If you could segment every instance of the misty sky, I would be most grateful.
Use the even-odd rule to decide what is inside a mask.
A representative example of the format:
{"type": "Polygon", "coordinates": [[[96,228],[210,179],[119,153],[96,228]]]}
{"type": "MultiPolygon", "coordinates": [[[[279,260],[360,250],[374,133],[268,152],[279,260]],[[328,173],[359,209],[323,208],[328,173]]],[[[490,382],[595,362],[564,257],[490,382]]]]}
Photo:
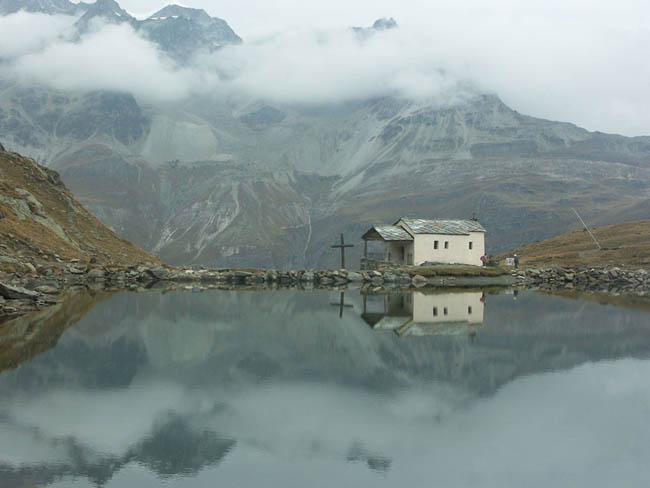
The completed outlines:
{"type": "MultiPolygon", "coordinates": [[[[455,85],[469,81],[481,91],[497,93],[508,105],[525,114],[572,122],[589,129],[633,135],[650,135],[650,64],[647,60],[647,48],[650,44],[650,27],[647,22],[650,6],[646,1],[559,0],[509,0],[449,2],[426,0],[303,1],[281,0],[184,0],[183,5],[204,8],[211,14],[225,19],[248,45],[230,51],[219,59],[205,62],[213,67],[237,70],[235,82],[228,85],[271,100],[328,102],[393,93],[415,96],[448,97],[455,85]],[[387,35],[360,47],[340,31],[349,25],[370,25],[376,18],[392,16],[400,23],[400,33],[387,35]]],[[[49,39],[26,39],[24,26],[0,25],[0,56],[7,55],[8,44],[32,45],[39,42],[51,51],[41,59],[33,52],[19,62],[19,74],[47,80],[60,88],[96,88],[100,78],[108,81],[107,88],[132,88],[135,94],[147,93],[147,87],[137,85],[145,73],[137,72],[148,48],[143,44],[128,50],[133,55],[128,59],[117,59],[114,68],[122,64],[134,73],[133,79],[115,79],[103,72],[94,79],[86,72],[79,82],[68,70],[78,62],[87,62],[93,53],[61,45],[52,51],[49,39]],[[58,69],[47,62],[54,55],[68,59],[67,74],[45,73],[43,68],[58,69]]],[[[167,80],[167,93],[155,93],[151,96],[180,96],[219,85],[204,65],[198,72],[171,72],[163,66],[148,66],[148,73],[158,73],[167,80]],[[199,89],[194,82],[198,79],[203,84],[199,89]]],[[[119,4],[140,18],[167,4],[169,0],[123,0],[119,4]]],[[[97,51],[114,43],[107,33],[87,44],[97,51]]]]}

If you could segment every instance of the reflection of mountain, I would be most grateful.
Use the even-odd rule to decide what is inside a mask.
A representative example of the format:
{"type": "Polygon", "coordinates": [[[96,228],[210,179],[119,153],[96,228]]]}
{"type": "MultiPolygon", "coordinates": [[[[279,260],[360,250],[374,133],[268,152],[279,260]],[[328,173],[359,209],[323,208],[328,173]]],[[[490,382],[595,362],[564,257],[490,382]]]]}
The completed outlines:
{"type": "Polygon", "coordinates": [[[55,346],[62,333],[83,318],[87,312],[100,302],[112,295],[106,292],[87,292],[73,291],[66,294],[60,304],[12,320],[0,325],[0,371],[13,368],[39,354],[55,346]]]}
{"type": "MultiPolygon", "coordinates": [[[[76,476],[101,485],[142,465],[158,478],[222,473],[203,468],[253,458],[305,456],[324,462],[332,459],[390,477],[404,458],[395,439],[425,437],[417,452],[429,445],[435,436],[421,435],[421,424],[430,429],[457,412],[471,411],[495,398],[513,381],[522,382],[522,376],[566,369],[586,362],[627,357],[648,357],[650,333],[645,312],[527,293],[518,296],[486,295],[485,306],[480,293],[464,296],[426,295],[417,291],[410,305],[396,294],[381,302],[388,312],[398,314],[403,309],[434,325],[433,306],[443,318],[445,305],[450,318],[470,306],[478,322],[480,304],[484,309],[481,331],[471,341],[463,335],[427,335],[406,339],[372,330],[361,318],[364,297],[348,292],[342,320],[325,292],[265,291],[117,295],[89,311],[76,327],[68,329],[55,348],[0,376],[0,429],[0,477],[12,486],[47,483],[76,476]],[[417,311],[420,302],[431,318],[417,311]]],[[[478,431],[461,426],[459,432],[478,431]]]]}
{"type": "Polygon", "coordinates": [[[209,431],[195,432],[188,424],[186,420],[177,416],[173,416],[164,424],[158,426],[152,436],[146,439],[135,448],[130,458],[143,464],[162,476],[182,475],[195,475],[206,466],[217,464],[230,450],[234,446],[235,442],[231,440],[221,439],[213,432],[209,431]]]}
{"type": "Polygon", "coordinates": [[[376,330],[392,330],[399,336],[454,335],[474,335],[483,322],[485,294],[481,292],[447,293],[425,293],[421,291],[404,291],[383,295],[363,295],[363,312],[361,316],[367,324],[376,330]]]}
{"type": "Polygon", "coordinates": [[[198,430],[185,419],[173,415],[156,425],[150,435],[131,448],[122,456],[99,456],[86,446],[78,444],[74,440],[54,441],[63,445],[68,458],[68,463],[47,465],[36,468],[28,467],[15,468],[0,461],[0,477],[3,481],[2,487],[48,484],[56,480],[72,476],[86,478],[98,486],[103,486],[119,471],[129,464],[136,464],[145,466],[162,478],[195,475],[208,466],[216,466],[235,445],[234,441],[220,438],[212,431],[198,430]]]}
{"type": "Polygon", "coordinates": [[[643,312],[528,293],[519,296],[487,295],[484,305],[482,293],[458,294],[427,294],[415,291],[410,305],[408,295],[366,296],[366,321],[375,310],[374,325],[396,316],[395,329],[412,317],[416,323],[446,323],[447,333],[405,342],[393,334],[377,334],[362,320],[364,296],[346,293],[343,320],[337,320],[337,308],[330,306],[328,294],[286,291],[271,292],[230,292],[147,294],[121,294],[89,311],[78,326],[68,331],[53,351],[24,366],[37,384],[75,384],[81,386],[127,386],[147,375],[175,377],[192,384],[231,383],[263,379],[305,379],[316,375],[344,383],[384,389],[403,381],[406,373],[410,380],[429,379],[459,382],[478,392],[490,392],[519,374],[546,371],[587,361],[642,354],[650,340],[650,335],[643,312]],[[453,324],[462,321],[471,328],[483,323],[472,343],[462,335],[453,335],[453,324]],[[500,367],[486,375],[485,360],[498,358],[500,367]]]}
{"type": "Polygon", "coordinates": [[[365,462],[370,469],[380,472],[387,472],[390,468],[392,462],[390,458],[385,457],[369,452],[364,446],[357,442],[352,445],[348,453],[347,458],[348,462],[365,462]]]}

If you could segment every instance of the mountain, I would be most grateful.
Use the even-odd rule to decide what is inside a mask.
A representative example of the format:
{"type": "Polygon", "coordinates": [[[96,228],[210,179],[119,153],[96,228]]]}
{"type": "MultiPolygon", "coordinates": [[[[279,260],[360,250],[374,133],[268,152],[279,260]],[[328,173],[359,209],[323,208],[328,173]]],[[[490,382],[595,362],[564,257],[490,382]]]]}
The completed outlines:
{"type": "MultiPolygon", "coordinates": [[[[194,95],[178,102],[144,102],[125,92],[65,92],[0,76],[0,133],[7,149],[24,153],[56,169],[77,198],[113,230],[171,263],[255,266],[337,266],[330,244],[342,232],[356,247],[348,251],[352,264],[361,254],[360,237],[372,224],[395,221],[401,214],[433,218],[466,218],[475,215],[487,229],[487,251],[493,254],[578,228],[571,207],[576,207],[591,226],[650,218],[650,138],[613,135],[587,131],[572,124],[529,117],[509,108],[496,94],[475,93],[449,100],[418,100],[392,96],[332,104],[303,105],[273,102],[246,96],[194,95]]],[[[180,66],[201,50],[209,51],[242,41],[225,23],[201,10],[169,5],[144,21],[136,21],[111,0],[100,0],[79,20],[80,26],[98,17],[136,24],[137,32],[159,44],[180,66]]],[[[381,19],[365,30],[377,33],[396,26],[394,19],[381,19]]]]}
{"type": "Polygon", "coordinates": [[[44,13],[50,15],[60,14],[71,15],[83,10],[86,6],[84,3],[75,4],[67,0],[0,0],[0,15],[7,15],[21,11],[36,13],[44,13]]]}
{"type": "Polygon", "coordinates": [[[20,268],[23,262],[35,264],[76,259],[87,261],[94,259],[98,263],[109,264],[158,263],[157,259],[112,232],[73,198],[55,171],[39,165],[32,160],[0,149],[0,234],[1,238],[0,253],[0,266],[20,268]]]}
{"type": "Polygon", "coordinates": [[[240,44],[241,40],[224,20],[212,17],[203,10],[184,7],[176,5],[168,5],[140,23],[139,27],[144,36],[157,44],[176,61],[183,62],[188,59],[199,50],[206,50],[210,52],[229,44],[240,44]]]}
{"type": "Polygon", "coordinates": [[[100,22],[104,24],[113,24],[117,25],[126,23],[137,29],[138,21],[121,7],[115,0],[96,0],[95,3],[88,5],[85,12],[75,24],[79,33],[83,34],[92,28],[92,24],[96,22],[100,22]]]}
{"type": "Polygon", "coordinates": [[[398,28],[398,24],[394,18],[390,17],[391,18],[381,18],[376,20],[371,27],[353,27],[352,29],[359,39],[363,40],[368,38],[372,36],[379,31],[383,31],[398,28]]]}
{"type": "MultiPolygon", "coordinates": [[[[354,242],[372,223],[393,221],[402,214],[456,218],[464,218],[475,214],[488,229],[488,252],[504,250],[576,228],[576,219],[568,207],[575,206],[590,223],[611,223],[625,219],[648,218],[647,188],[650,181],[650,137],[633,138],[589,132],[572,125],[527,117],[509,109],[498,97],[482,95],[446,107],[390,97],[318,109],[257,103],[240,105],[213,99],[196,99],[173,106],[143,108],[130,95],[102,92],[63,97],[60,93],[15,84],[0,93],[0,124],[9,146],[18,148],[54,165],[79,199],[116,231],[173,263],[276,266],[336,265],[329,246],[340,231],[354,242]]],[[[351,250],[352,260],[359,256],[359,246],[351,250]]]]}
{"type": "Polygon", "coordinates": [[[239,44],[243,41],[230,27],[225,20],[211,16],[204,10],[185,7],[177,5],[168,5],[143,21],[139,21],[125,10],[114,0],[97,0],[93,3],[73,3],[68,0],[0,0],[0,16],[8,15],[19,11],[36,12],[52,15],[60,14],[69,15],[83,14],[75,23],[78,35],[88,32],[95,23],[120,25],[125,23],[130,25],[144,37],[156,44],[175,61],[183,64],[199,51],[212,52],[225,46],[239,44]]]}

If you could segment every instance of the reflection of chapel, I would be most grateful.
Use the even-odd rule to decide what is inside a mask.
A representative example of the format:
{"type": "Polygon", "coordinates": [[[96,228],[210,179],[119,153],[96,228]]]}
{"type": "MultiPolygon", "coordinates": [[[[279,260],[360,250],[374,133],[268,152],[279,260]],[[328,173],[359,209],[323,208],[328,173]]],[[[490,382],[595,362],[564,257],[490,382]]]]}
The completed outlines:
{"type": "Polygon", "coordinates": [[[434,263],[481,265],[481,258],[485,253],[484,237],[486,230],[475,220],[433,220],[402,218],[392,225],[375,226],[368,230],[362,237],[364,241],[364,259],[368,260],[368,241],[379,241],[384,243],[383,261],[401,265],[420,265],[427,262],[434,263]]]}
{"type": "Polygon", "coordinates": [[[484,314],[484,294],[480,292],[452,293],[439,293],[429,294],[418,291],[409,291],[405,292],[383,295],[364,295],[362,319],[375,330],[392,330],[401,336],[412,335],[416,336],[427,335],[460,335],[474,332],[477,326],[482,325],[484,314]]]}

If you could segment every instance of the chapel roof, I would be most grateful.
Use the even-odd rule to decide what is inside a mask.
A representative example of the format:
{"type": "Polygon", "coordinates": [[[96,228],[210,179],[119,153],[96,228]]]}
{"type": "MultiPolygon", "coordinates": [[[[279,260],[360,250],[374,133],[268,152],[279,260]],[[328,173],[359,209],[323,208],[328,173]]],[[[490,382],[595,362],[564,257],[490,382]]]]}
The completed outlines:
{"type": "Polygon", "coordinates": [[[485,228],[475,220],[439,220],[417,219],[404,217],[397,221],[402,222],[415,234],[434,234],[457,235],[467,235],[471,232],[486,232],[485,228]]]}
{"type": "Polygon", "coordinates": [[[373,230],[377,232],[382,239],[386,241],[413,241],[413,237],[401,227],[394,225],[388,225],[386,226],[374,226],[369,233],[373,230]]]}

